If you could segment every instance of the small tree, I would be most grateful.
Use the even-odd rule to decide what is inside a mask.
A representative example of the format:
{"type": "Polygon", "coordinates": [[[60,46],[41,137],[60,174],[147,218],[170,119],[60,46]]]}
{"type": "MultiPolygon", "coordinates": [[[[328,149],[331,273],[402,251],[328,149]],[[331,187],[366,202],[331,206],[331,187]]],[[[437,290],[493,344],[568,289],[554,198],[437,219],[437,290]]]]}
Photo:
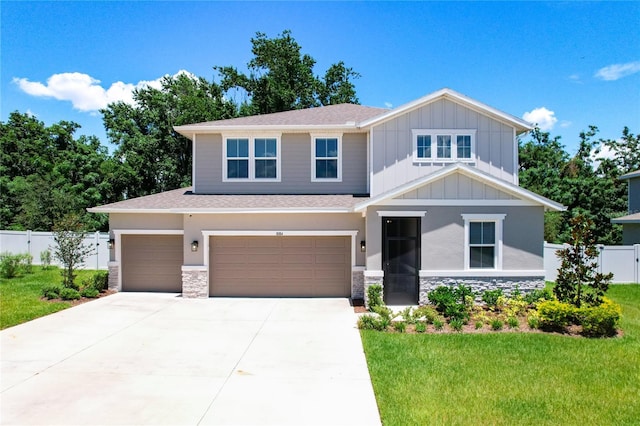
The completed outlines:
{"type": "Polygon", "coordinates": [[[581,214],[571,219],[571,233],[569,247],[556,251],[562,261],[558,273],[554,293],[558,300],[572,304],[580,308],[583,303],[593,306],[601,305],[603,297],[614,274],[604,274],[596,272],[598,267],[597,258],[599,253],[595,243],[593,232],[593,222],[581,214]]]}
{"type": "Polygon", "coordinates": [[[56,245],[53,249],[54,255],[61,263],[63,268],[61,272],[63,280],[63,286],[68,288],[78,289],[74,282],[76,276],[75,271],[79,265],[83,263],[86,257],[94,252],[94,248],[84,244],[84,226],[80,221],[79,215],[71,214],[66,216],[54,225],[53,237],[56,245]]]}

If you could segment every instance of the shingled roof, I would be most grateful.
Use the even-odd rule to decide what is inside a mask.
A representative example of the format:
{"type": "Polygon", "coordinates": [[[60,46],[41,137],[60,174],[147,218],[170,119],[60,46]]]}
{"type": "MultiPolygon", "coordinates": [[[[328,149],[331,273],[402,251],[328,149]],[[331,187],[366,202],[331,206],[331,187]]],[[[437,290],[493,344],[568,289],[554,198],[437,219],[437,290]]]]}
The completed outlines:
{"type": "Polygon", "coordinates": [[[363,197],[356,197],[350,194],[326,195],[227,195],[201,194],[194,194],[191,187],[187,187],[109,204],[89,209],[88,211],[94,213],[174,213],[178,214],[193,213],[222,213],[245,212],[316,212],[320,213],[337,212],[352,212],[355,205],[369,198],[363,197]]]}

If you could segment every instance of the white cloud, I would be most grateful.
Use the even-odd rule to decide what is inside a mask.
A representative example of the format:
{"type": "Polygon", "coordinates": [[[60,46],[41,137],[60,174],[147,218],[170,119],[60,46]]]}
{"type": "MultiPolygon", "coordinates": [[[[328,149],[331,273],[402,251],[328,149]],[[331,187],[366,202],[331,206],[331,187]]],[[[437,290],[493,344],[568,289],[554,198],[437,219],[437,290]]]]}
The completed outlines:
{"type": "Polygon", "coordinates": [[[571,82],[581,84],[583,83],[579,74],[573,74],[568,77],[568,78],[571,82]]]}
{"type": "Polygon", "coordinates": [[[603,144],[601,144],[592,150],[590,156],[593,162],[591,166],[595,169],[597,169],[603,159],[615,159],[618,154],[618,152],[603,144]]]}
{"type": "Polygon", "coordinates": [[[384,102],[385,107],[389,109],[391,109],[393,106],[393,104],[387,101],[388,102],[384,102]]]}
{"type": "MultiPolygon", "coordinates": [[[[64,101],[70,101],[75,109],[85,112],[95,112],[105,107],[110,103],[120,101],[130,104],[134,104],[133,91],[145,87],[160,89],[162,77],[149,81],[140,81],[136,84],[119,81],[112,83],[108,89],[101,86],[101,81],[83,73],[74,72],[55,74],[48,78],[46,84],[30,81],[26,78],[13,78],[13,83],[18,85],[20,89],[31,96],[51,98],[64,101]]],[[[182,74],[195,78],[193,74],[183,69],[170,77],[175,77],[182,74]]]]}
{"type": "Polygon", "coordinates": [[[552,129],[558,120],[555,116],[554,111],[550,111],[545,107],[539,107],[541,108],[536,108],[529,112],[525,112],[522,116],[524,120],[537,125],[540,129],[544,131],[548,131],[552,129]]]}
{"type": "Polygon", "coordinates": [[[562,120],[560,123],[560,127],[565,128],[566,128],[570,127],[573,123],[570,121],[566,120],[562,120]]]}
{"type": "Polygon", "coordinates": [[[607,81],[614,81],[627,76],[640,72],[640,61],[636,61],[623,64],[615,64],[604,67],[600,69],[595,73],[595,77],[607,81]]]}

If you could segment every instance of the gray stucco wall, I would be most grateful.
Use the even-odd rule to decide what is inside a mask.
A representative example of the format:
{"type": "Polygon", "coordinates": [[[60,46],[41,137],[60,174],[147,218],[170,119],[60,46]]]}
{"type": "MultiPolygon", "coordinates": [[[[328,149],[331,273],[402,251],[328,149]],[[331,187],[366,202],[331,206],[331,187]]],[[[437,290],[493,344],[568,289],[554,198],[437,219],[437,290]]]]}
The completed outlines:
{"type": "Polygon", "coordinates": [[[311,182],[312,163],[311,150],[311,138],[310,134],[300,134],[282,134],[281,139],[281,182],[271,182],[250,181],[244,182],[223,182],[222,136],[218,134],[212,135],[198,135],[195,144],[195,179],[194,192],[199,193],[222,194],[332,194],[367,194],[367,138],[365,133],[346,133],[342,135],[342,182],[311,182]]]}
{"type": "Polygon", "coordinates": [[[450,163],[429,163],[417,164],[413,163],[412,129],[476,129],[476,159],[475,166],[480,170],[512,183],[516,181],[516,145],[514,139],[514,128],[477,112],[448,100],[439,100],[409,113],[374,127],[371,135],[372,162],[371,195],[374,196],[394,188],[401,184],[429,174],[450,163]]]}
{"type": "Polygon", "coordinates": [[[464,270],[464,221],[461,214],[506,214],[503,224],[503,270],[543,270],[543,249],[544,219],[543,208],[535,206],[509,207],[463,206],[431,206],[404,208],[386,206],[368,208],[366,220],[367,224],[367,270],[382,270],[382,219],[378,214],[378,210],[389,211],[427,211],[421,221],[422,231],[421,270],[464,270]]]}

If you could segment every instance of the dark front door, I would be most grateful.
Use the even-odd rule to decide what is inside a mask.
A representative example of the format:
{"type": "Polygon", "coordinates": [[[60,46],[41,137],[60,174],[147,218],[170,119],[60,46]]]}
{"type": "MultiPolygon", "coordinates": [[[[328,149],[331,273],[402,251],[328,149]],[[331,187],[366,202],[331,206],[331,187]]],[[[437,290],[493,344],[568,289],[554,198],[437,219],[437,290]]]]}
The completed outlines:
{"type": "Polygon", "coordinates": [[[387,305],[415,305],[418,301],[418,276],[420,268],[420,217],[384,217],[382,233],[383,239],[384,300],[387,305]]]}

